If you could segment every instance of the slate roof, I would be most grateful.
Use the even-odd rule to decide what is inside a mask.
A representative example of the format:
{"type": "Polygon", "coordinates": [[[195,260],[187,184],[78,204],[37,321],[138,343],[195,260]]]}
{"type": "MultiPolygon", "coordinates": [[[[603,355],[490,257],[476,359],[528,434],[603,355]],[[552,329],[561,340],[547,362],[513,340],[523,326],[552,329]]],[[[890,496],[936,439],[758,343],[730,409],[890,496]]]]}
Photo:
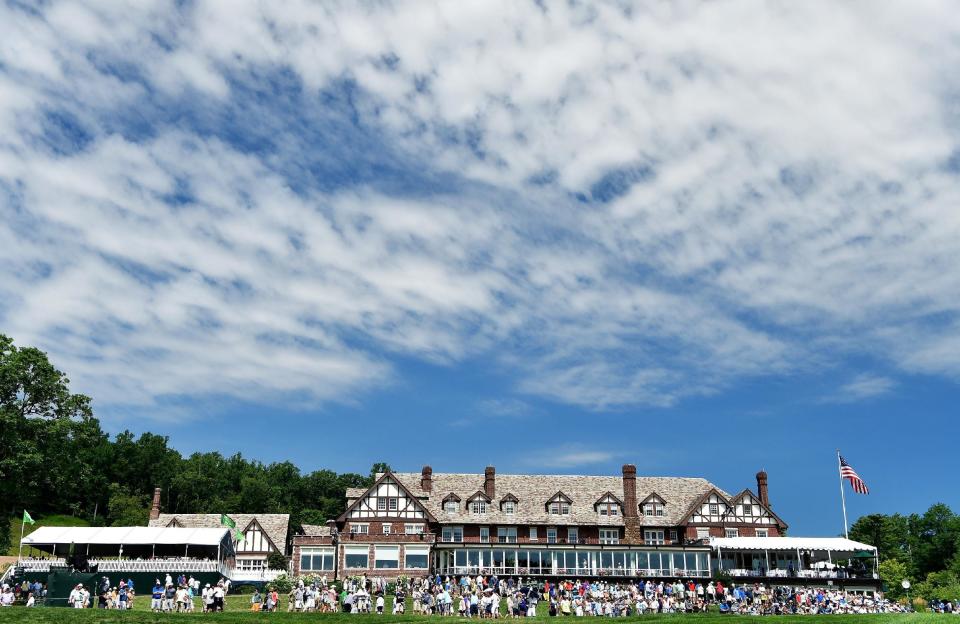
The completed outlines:
{"type": "Polygon", "coordinates": [[[331,532],[330,527],[325,525],[314,525],[304,524],[301,525],[302,531],[302,535],[307,536],[320,536],[325,537],[330,536],[331,532]]]}
{"type": "MultiPolygon", "coordinates": [[[[289,529],[289,514],[236,514],[228,513],[227,515],[236,523],[237,529],[243,531],[255,519],[277,549],[283,553],[286,549],[287,537],[289,529]]],[[[155,527],[166,527],[175,519],[180,526],[188,528],[218,528],[222,526],[220,522],[221,514],[175,514],[161,513],[159,518],[150,520],[148,526],[155,527]]]]}
{"type": "MultiPolygon", "coordinates": [[[[600,516],[593,505],[608,492],[623,498],[623,476],[520,475],[495,474],[495,495],[485,515],[473,515],[464,502],[458,513],[450,514],[442,510],[442,500],[452,492],[465,501],[484,486],[484,474],[441,473],[433,472],[432,477],[432,492],[428,493],[420,487],[421,473],[393,473],[441,523],[460,524],[535,524],[546,525],[587,524],[605,526],[624,526],[623,516],[600,516]],[[572,500],[569,515],[561,516],[547,514],[546,504],[559,490],[572,500]],[[519,500],[514,514],[510,515],[501,513],[499,503],[508,492],[519,500]]],[[[677,526],[693,504],[712,488],[722,491],[706,479],[681,477],[637,477],[636,481],[638,503],[655,492],[665,501],[665,515],[656,517],[640,516],[641,526],[677,526]]]]}

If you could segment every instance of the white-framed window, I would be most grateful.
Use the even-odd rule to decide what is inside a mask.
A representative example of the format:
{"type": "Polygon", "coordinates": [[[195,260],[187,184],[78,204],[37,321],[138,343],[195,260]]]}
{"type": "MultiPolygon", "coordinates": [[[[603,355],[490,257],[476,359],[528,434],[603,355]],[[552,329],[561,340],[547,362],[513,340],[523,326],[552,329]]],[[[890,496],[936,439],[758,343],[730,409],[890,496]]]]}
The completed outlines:
{"type": "Polygon", "coordinates": [[[498,543],[517,543],[517,527],[505,527],[501,526],[497,528],[498,543]]]}
{"type": "Polygon", "coordinates": [[[386,511],[387,507],[387,499],[383,497],[381,497],[377,499],[377,510],[380,511],[386,511]]]}
{"type": "Polygon", "coordinates": [[[363,523],[359,524],[355,523],[351,523],[349,532],[353,534],[360,534],[364,535],[369,534],[369,524],[363,523]]]}
{"type": "Polygon", "coordinates": [[[392,524],[390,523],[383,523],[382,526],[382,533],[385,535],[390,535],[392,530],[392,524]]]}
{"type": "Polygon", "coordinates": [[[429,549],[425,547],[419,547],[407,546],[405,549],[405,556],[404,567],[407,569],[428,569],[428,561],[429,549]]]}
{"type": "Polygon", "coordinates": [[[644,516],[664,516],[664,505],[661,503],[654,502],[644,503],[644,516]]]}
{"type": "Polygon", "coordinates": [[[567,543],[573,544],[577,544],[579,542],[578,533],[578,527],[567,527],[567,543]]]}
{"type": "Polygon", "coordinates": [[[756,537],[764,537],[764,538],[769,536],[769,532],[768,529],[764,528],[757,528],[756,531],[756,537]]]}
{"type": "Polygon", "coordinates": [[[557,529],[552,527],[546,529],[546,534],[547,542],[552,544],[557,543],[557,529]]]}
{"type": "Polygon", "coordinates": [[[599,516],[619,516],[619,506],[615,504],[601,504],[598,506],[599,516]]]}
{"type": "Polygon", "coordinates": [[[719,515],[719,504],[715,503],[711,503],[710,505],[709,503],[709,514],[713,516],[719,515]]]}
{"type": "Polygon", "coordinates": [[[398,509],[398,498],[397,498],[392,497],[388,499],[388,507],[389,511],[397,511],[398,509]]]}
{"type": "Polygon", "coordinates": [[[754,515],[754,506],[751,504],[743,504],[743,515],[746,516],[750,516],[754,515]]]}
{"type": "Polygon", "coordinates": [[[513,515],[515,512],[515,501],[504,501],[502,510],[504,514],[509,515],[513,515]]]}
{"type": "Polygon", "coordinates": [[[254,558],[238,558],[235,565],[236,569],[247,572],[258,572],[264,570],[266,567],[266,560],[254,558]]]}
{"type": "Polygon", "coordinates": [[[599,531],[599,540],[601,544],[619,544],[619,529],[615,528],[601,528],[599,531]]]}
{"type": "Polygon", "coordinates": [[[739,537],[739,529],[737,528],[726,528],[725,530],[725,534],[726,538],[739,537]]]}
{"type": "Polygon", "coordinates": [[[490,536],[489,527],[483,526],[479,528],[480,542],[485,543],[490,542],[490,536]]]}
{"type": "Polygon", "coordinates": [[[441,541],[446,542],[463,542],[463,526],[447,526],[442,528],[441,541]]]}
{"type": "Polygon", "coordinates": [[[375,551],[374,567],[378,569],[395,569],[399,567],[399,546],[386,546],[376,545],[375,551]]]}
{"type": "Polygon", "coordinates": [[[647,544],[652,544],[656,545],[665,543],[664,534],[664,530],[644,530],[644,542],[647,544]]]}
{"type": "Polygon", "coordinates": [[[706,539],[710,537],[709,527],[696,527],[696,535],[697,539],[706,539]]]}
{"type": "Polygon", "coordinates": [[[534,526],[530,526],[532,527],[529,527],[529,540],[532,541],[538,541],[538,527],[534,526]]]}
{"type": "Polygon", "coordinates": [[[300,568],[301,572],[323,571],[333,571],[334,567],[334,548],[308,547],[301,547],[300,552],[300,568]]]}
{"type": "Polygon", "coordinates": [[[475,500],[471,502],[471,512],[476,515],[481,515],[486,514],[487,509],[486,506],[486,502],[482,500],[475,500]]]}
{"type": "Polygon", "coordinates": [[[459,502],[454,500],[449,500],[444,503],[444,511],[447,513],[455,513],[459,512],[459,502]]]}
{"type": "Polygon", "coordinates": [[[408,524],[410,523],[404,525],[406,535],[420,535],[424,534],[424,525],[419,523],[415,524],[408,524]]]}
{"type": "Polygon", "coordinates": [[[369,568],[369,551],[367,546],[344,546],[344,564],[346,568],[355,569],[365,569],[369,568]]]}
{"type": "Polygon", "coordinates": [[[550,504],[550,509],[549,513],[553,515],[569,515],[570,511],[570,504],[562,501],[555,501],[550,504]]]}

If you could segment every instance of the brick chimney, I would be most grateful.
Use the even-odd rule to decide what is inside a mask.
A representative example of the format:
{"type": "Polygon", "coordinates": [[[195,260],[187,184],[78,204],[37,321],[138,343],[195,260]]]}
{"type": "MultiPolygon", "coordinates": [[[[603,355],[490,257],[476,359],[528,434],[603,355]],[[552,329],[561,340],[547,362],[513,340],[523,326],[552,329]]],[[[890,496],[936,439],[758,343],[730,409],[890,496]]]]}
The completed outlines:
{"type": "Polygon", "coordinates": [[[428,465],[422,467],[420,484],[422,490],[426,492],[432,492],[432,468],[428,465]]]}
{"type": "Polygon", "coordinates": [[[632,464],[626,464],[622,466],[623,489],[623,496],[624,508],[623,513],[624,517],[638,517],[638,510],[636,486],[636,467],[632,464]]]}
{"type": "Polygon", "coordinates": [[[493,500],[495,496],[495,468],[492,466],[487,466],[485,470],[484,491],[487,497],[493,500]]]}
{"type": "Polygon", "coordinates": [[[161,488],[155,488],[152,505],[149,516],[150,520],[155,520],[159,518],[160,514],[161,488]]]}
{"type": "Polygon", "coordinates": [[[625,543],[638,544],[642,542],[642,521],[639,517],[636,486],[636,467],[632,464],[626,464],[622,466],[623,496],[624,539],[625,543]]]}
{"type": "Polygon", "coordinates": [[[768,492],[768,482],[767,473],[762,470],[756,474],[757,484],[757,492],[761,502],[765,506],[769,508],[770,506],[768,492]]]}

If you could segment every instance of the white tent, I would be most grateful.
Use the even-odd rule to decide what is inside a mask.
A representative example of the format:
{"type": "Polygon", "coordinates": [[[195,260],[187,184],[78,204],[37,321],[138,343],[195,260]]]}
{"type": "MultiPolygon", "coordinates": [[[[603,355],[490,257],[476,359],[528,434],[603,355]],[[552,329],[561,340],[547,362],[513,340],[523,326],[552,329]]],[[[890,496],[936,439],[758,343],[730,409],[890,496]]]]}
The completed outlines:
{"type": "Polygon", "coordinates": [[[863,551],[876,552],[876,547],[844,538],[808,537],[729,537],[725,538],[710,538],[711,547],[727,550],[776,551],[828,551],[838,556],[834,558],[844,558],[843,554],[851,556],[855,553],[863,551]]]}
{"type": "Polygon", "coordinates": [[[234,554],[234,548],[230,530],[225,528],[135,527],[40,527],[22,539],[22,545],[45,551],[66,554],[72,545],[82,545],[88,554],[92,551],[104,555],[168,555],[187,556],[192,548],[195,555],[204,554],[211,557],[215,554],[221,559],[234,554]]]}

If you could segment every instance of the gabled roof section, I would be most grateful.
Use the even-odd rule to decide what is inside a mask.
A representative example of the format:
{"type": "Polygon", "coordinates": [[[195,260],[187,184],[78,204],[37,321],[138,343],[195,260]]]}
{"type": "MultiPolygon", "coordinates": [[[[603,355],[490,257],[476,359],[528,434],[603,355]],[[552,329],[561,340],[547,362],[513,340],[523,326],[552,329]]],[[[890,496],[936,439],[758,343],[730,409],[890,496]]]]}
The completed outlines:
{"type": "Polygon", "coordinates": [[[678,524],[683,524],[687,523],[692,515],[698,511],[711,495],[715,495],[724,502],[728,509],[732,508],[732,504],[730,498],[716,488],[712,488],[708,490],[700,497],[693,502],[679,521],[678,524]]]}
{"type": "Polygon", "coordinates": [[[274,543],[269,534],[259,523],[256,518],[252,518],[248,524],[240,531],[245,535],[250,529],[259,529],[272,547],[282,554],[285,553],[285,543],[282,547],[278,547],[276,543],[274,543]]]}
{"type": "Polygon", "coordinates": [[[572,499],[561,491],[557,491],[551,498],[546,501],[547,505],[554,502],[565,502],[572,505],[572,499]]]}
{"type": "Polygon", "coordinates": [[[623,508],[623,503],[621,499],[611,492],[607,491],[602,495],[598,498],[594,504],[596,506],[609,501],[615,502],[623,508]]]}
{"type": "Polygon", "coordinates": [[[455,492],[451,492],[442,499],[442,504],[450,501],[461,502],[461,498],[455,492]]]}
{"type": "MultiPolygon", "coordinates": [[[[237,527],[244,527],[249,525],[252,519],[256,519],[264,533],[274,545],[282,545],[277,548],[280,552],[285,552],[287,540],[290,530],[290,514],[260,514],[226,513],[236,523],[237,527]]],[[[175,514],[161,513],[158,518],[149,520],[148,526],[155,527],[212,528],[221,528],[221,513],[211,514],[175,514]]]]}
{"type": "Polygon", "coordinates": [[[748,488],[746,488],[738,494],[731,498],[733,503],[740,501],[747,495],[749,495],[756,505],[760,506],[762,510],[766,511],[771,517],[775,519],[782,528],[788,528],[788,525],[774,512],[767,506],[762,503],[758,495],[748,488]]]}
{"type": "Polygon", "coordinates": [[[650,503],[659,503],[663,505],[667,505],[668,504],[666,500],[656,492],[653,492],[649,495],[639,503],[641,507],[645,504],[650,503]]]}
{"type": "Polygon", "coordinates": [[[482,500],[490,504],[491,500],[483,490],[479,490],[471,495],[467,500],[468,503],[472,502],[476,500],[482,500]]]}
{"type": "Polygon", "coordinates": [[[337,522],[342,522],[346,520],[350,512],[359,505],[361,501],[373,492],[381,483],[389,478],[413,502],[421,507],[427,520],[436,522],[436,518],[432,515],[427,506],[422,503],[417,496],[410,491],[400,478],[396,477],[393,473],[388,471],[380,475],[376,480],[364,493],[351,503],[343,513],[337,518],[337,522]]]}
{"type": "MultiPolygon", "coordinates": [[[[457,523],[483,525],[508,524],[525,524],[549,526],[556,522],[556,516],[550,515],[544,503],[561,490],[572,502],[568,522],[596,526],[615,527],[624,525],[624,515],[599,517],[592,503],[606,492],[614,492],[622,499],[623,480],[621,474],[602,475],[512,474],[496,472],[497,499],[508,491],[517,497],[520,503],[512,514],[507,514],[498,506],[488,509],[485,515],[477,516],[470,514],[457,518],[457,523]]],[[[483,489],[485,480],[483,471],[468,473],[450,473],[433,470],[431,490],[423,490],[421,471],[394,473],[410,490],[418,495],[423,504],[436,517],[448,518],[442,509],[444,498],[453,492],[463,501],[479,489],[483,489]]],[[[651,477],[637,475],[636,484],[639,499],[654,491],[668,502],[664,516],[656,518],[656,526],[677,526],[679,517],[689,508],[691,502],[715,485],[708,480],[698,477],[651,477]]]]}
{"type": "Polygon", "coordinates": [[[501,503],[506,502],[510,502],[519,503],[519,499],[513,494],[509,492],[503,496],[500,500],[501,503]]]}

